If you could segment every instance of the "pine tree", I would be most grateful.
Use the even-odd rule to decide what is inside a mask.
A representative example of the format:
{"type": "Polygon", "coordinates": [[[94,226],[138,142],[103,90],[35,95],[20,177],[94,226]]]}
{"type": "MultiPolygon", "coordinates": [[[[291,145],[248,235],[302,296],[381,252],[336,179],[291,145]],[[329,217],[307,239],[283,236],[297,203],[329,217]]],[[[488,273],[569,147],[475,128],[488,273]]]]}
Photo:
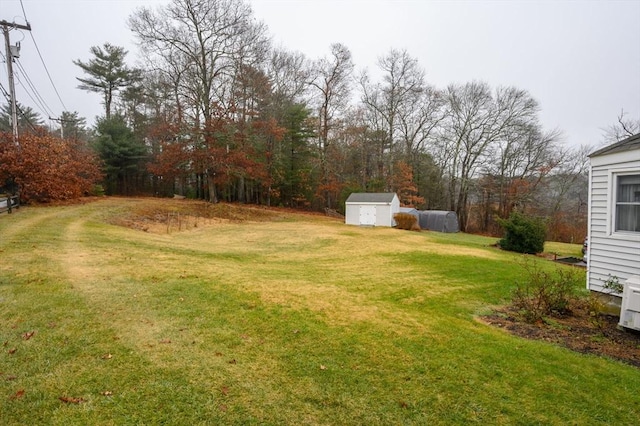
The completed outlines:
{"type": "Polygon", "coordinates": [[[128,52],[124,48],[105,43],[103,47],[95,46],[91,47],[90,51],[95,57],[86,63],[78,60],[72,62],[81,68],[89,77],[76,79],[82,83],[77,87],[83,90],[102,94],[105,108],[105,116],[107,120],[111,118],[111,106],[115,93],[120,90],[131,86],[140,80],[140,70],[127,67],[124,61],[128,52]]]}

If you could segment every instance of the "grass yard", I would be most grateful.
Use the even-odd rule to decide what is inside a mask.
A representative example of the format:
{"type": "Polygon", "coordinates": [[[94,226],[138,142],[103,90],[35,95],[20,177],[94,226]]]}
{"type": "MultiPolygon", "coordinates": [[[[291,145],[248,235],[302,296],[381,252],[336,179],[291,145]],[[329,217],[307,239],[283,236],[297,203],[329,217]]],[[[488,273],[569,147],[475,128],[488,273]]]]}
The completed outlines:
{"type": "MultiPolygon", "coordinates": [[[[490,247],[497,239],[461,234],[418,233],[381,228],[357,228],[326,217],[230,206],[212,206],[197,214],[182,210],[188,201],[111,198],[76,206],[25,208],[0,218],[0,423],[4,425],[45,424],[86,425],[158,424],[334,424],[338,425],[541,424],[636,424],[640,415],[640,370],[609,359],[575,353],[555,345],[521,339],[475,319],[507,301],[516,281],[522,276],[521,257],[490,247]],[[182,213],[180,229],[150,224],[135,229],[117,225],[137,217],[169,217],[165,210],[182,213]],[[216,218],[217,209],[234,210],[232,220],[216,218]]],[[[580,245],[552,244],[552,252],[580,256],[580,245]]]]}

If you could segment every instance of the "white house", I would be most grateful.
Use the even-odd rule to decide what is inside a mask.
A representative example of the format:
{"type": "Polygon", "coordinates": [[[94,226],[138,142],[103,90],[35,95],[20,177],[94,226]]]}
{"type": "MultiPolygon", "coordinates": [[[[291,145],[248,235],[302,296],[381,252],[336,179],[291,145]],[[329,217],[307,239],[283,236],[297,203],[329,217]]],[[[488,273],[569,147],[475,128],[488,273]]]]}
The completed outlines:
{"type": "Polygon", "coordinates": [[[386,226],[390,227],[396,225],[393,215],[400,211],[400,203],[397,194],[393,193],[352,193],[346,201],[345,216],[345,223],[350,225],[373,226],[386,226]]]}
{"type": "Polygon", "coordinates": [[[602,291],[604,283],[610,279],[617,279],[621,285],[632,276],[640,274],[640,133],[594,152],[590,156],[588,218],[588,234],[589,248],[587,256],[588,269],[587,274],[587,288],[591,290],[602,291]]]}

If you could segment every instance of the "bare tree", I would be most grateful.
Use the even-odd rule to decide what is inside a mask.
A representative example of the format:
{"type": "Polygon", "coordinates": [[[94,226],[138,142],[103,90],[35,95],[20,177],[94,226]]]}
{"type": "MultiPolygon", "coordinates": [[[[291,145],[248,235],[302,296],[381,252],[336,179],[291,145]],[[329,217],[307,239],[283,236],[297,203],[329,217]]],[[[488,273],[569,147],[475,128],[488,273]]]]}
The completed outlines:
{"type": "Polygon", "coordinates": [[[411,57],[406,51],[391,49],[389,53],[379,59],[378,64],[383,74],[381,83],[370,83],[368,74],[364,72],[360,78],[360,85],[362,93],[361,100],[369,111],[373,123],[378,125],[380,129],[386,132],[388,140],[387,144],[390,149],[397,144],[403,144],[399,150],[408,156],[420,150],[431,132],[442,118],[441,109],[442,102],[439,92],[425,83],[424,71],[419,65],[416,59],[411,57]]]}
{"type": "Polygon", "coordinates": [[[317,91],[318,107],[318,138],[321,157],[322,190],[326,208],[333,208],[334,201],[331,197],[330,185],[331,179],[328,160],[331,147],[331,139],[330,134],[334,127],[338,114],[344,111],[349,103],[349,96],[351,89],[351,80],[354,66],[352,60],[351,53],[346,46],[337,43],[331,45],[331,53],[329,58],[322,58],[315,63],[312,78],[309,83],[317,91]]]}
{"type": "Polygon", "coordinates": [[[424,178],[432,172],[431,164],[425,156],[437,128],[444,117],[442,93],[425,83],[425,73],[416,60],[404,50],[392,49],[378,60],[378,66],[382,72],[381,81],[376,83],[371,82],[367,73],[363,72],[360,77],[361,101],[365,109],[368,126],[374,133],[385,135],[384,142],[380,147],[383,155],[379,156],[378,173],[381,177],[386,174],[387,179],[394,175],[394,164],[400,160],[406,162],[414,171],[413,175],[415,182],[426,183],[424,178]]]}
{"type": "MultiPolygon", "coordinates": [[[[242,65],[252,65],[261,60],[267,49],[266,26],[255,21],[250,6],[242,0],[173,0],[170,4],[153,11],[143,7],[130,17],[129,26],[138,38],[142,46],[157,57],[164,66],[165,71],[171,73],[179,91],[190,104],[194,128],[198,129],[199,135],[194,135],[194,143],[199,143],[205,152],[209,151],[214,141],[212,132],[217,120],[232,112],[234,86],[242,65]]],[[[207,154],[200,171],[208,189],[208,199],[213,202],[217,201],[215,190],[215,155],[207,154]]]]}
{"type": "Polygon", "coordinates": [[[468,222],[469,197],[474,179],[478,177],[479,168],[487,161],[492,145],[503,138],[510,128],[535,119],[538,109],[537,102],[525,91],[510,87],[497,89],[494,94],[486,83],[472,82],[461,86],[451,85],[446,89],[447,119],[440,141],[438,156],[441,167],[447,172],[450,209],[458,214],[462,230],[466,229],[468,222]]]}
{"type": "Polygon", "coordinates": [[[622,109],[617,118],[617,123],[609,126],[604,131],[603,140],[603,144],[611,144],[636,134],[640,132],[640,118],[634,119],[626,117],[627,114],[622,109]]]}
{"type": "Polygon", "coordinates": [[[277,103],[289,102],[293,103],[304,102],[308,87],[308,82],[310,78],[310,65],[304,55],[298,52],[292,52],[282,49],[275,49],[272,52],[267,64],[267,73],[270,77],[274,97],[277,103]]]}
{"type": "Polygon", "coordinates": [[[521,123],[517,123],[505,130],[504,135],[490,148],[489,157],[492,161],[487,161],[482,169],[485,176],[490,176],[493,183],[492,187],[484,188],[497,198],[498,202],[497,214],[503,218],[508,217],[514,207],[521,206],[528,202],[540,182],[556,165],[554,155],[561,133],[556,130],[544,132],[535,119],[521,123]]]}

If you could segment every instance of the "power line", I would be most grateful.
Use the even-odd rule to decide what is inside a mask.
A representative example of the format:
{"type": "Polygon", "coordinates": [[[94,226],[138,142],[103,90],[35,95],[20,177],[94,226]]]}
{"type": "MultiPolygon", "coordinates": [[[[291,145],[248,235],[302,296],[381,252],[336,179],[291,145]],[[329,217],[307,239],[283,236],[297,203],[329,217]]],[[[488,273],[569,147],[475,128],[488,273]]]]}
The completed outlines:
{"type": "MultiPolygon", "coordinates": [[[[37,130],[36,126],[34,125],[24,111],[18,105],[17,106],[16,105],[17,111],[31,128],[35,133],[37,130]]],[[[7,100],[9,103],[10,101],[10,96],[9,94],[1,83],[0,84],[0,89],[2,93],[7,100]]]]}
{"type": "MultiPolygon", "coordinates": [[[[23,84],[20,85],[25,89],[26,96],[27,95],[44,116],[51,115],[51,113],[49,112],[47,107],[43,105],[37,97],[35,98],[31,94],[23,84]]],[[[19,81],[20,83],[20,79],[16,79],[19,81]]]]}
{"type": "MultiPolygon", "coordinates": [[[[55,85],[44,60],[37,43],[33,34],[33,31],[28,31],[32,39],[37,52],[45,70],[49,80],[62,106],[64,111],[68,111],[68,110],[63,101],[60,95],[56,86],[55,85]]],[[[21,7],[24,15],[25,22],[28,22],[26,14],[22,0],[20,0],[21,7]]]]}
{"type": "Polygon", "coordinates": [[[11,100],[11,116],[13,139],[14,144],[18,144],[18,137],[17,114],[14,79],[13,66],[13,58],[18,56],[19,49],[19,45],[11,46],[10,41],[9,28],[18,29],[25,29],[31,32],[31,28],[29,24],[23,25],[12,23],[2,20],[0,23],[5,41],[7,71],[9,83],[9,92],[11,100]]]}
{"type": "MultiPolygon", "coordinates": [[[[22,74],[25,78],[26,82],[38,100],[38,101],[34,100],[29,94],[27,88],[22,84],[21,84],[31,99],[42,108],[44,115],[53,115],[52,110],[48,105],[44,99],[37,90],[35,86],[24,68],[20,62],[21,61],[15,61],[22,74]]],[[[23,82],[19,79],[18,79],[21,83],[23,82]]]]}
{"type": "MultiPolygon", "coordinates": [[[[31,80],[25,70],[20,63],[16,59],[15,63],[17,64],[25,78],[27,83],[33,92],[36,99],[32,96],[27,87],[23,84],[21,79],[18,79],[18,81],[25,91],[27,95],[40,110],[43,116],[52,115],[51,109],[43,98],[39,93],[31,80]]],[[[4,60],[6,60],[6,56],[0,52],[0,57],[4,60]]],[[[5,95],[9,103],[11,102],[9,98],[5,95]]]]}
{"type": "Polygon", "coordinates": [[[63,107],[64,111],[68,111],[68,110],[61,98],[59,93],[54,83],[47,67],[43,59],[40,51],[32,32],[30,32],[31,37],[33,41],[39,56],[47,75],[50,82],[56,94],[58,99],[63,107]]]}
{"type": "Polygon", "coordinates": [[[9,94],[6,90],[2,85],[0,82],[0,89],[2,92],[4,96],[8,103],[12,102],[11,101],[9,94]]]}
{"type": "Polygon", "coordinates": [[[20,4],[23,12],[24,18],[25,16],[25,22],[26,20],[26,13],[24,7],[23,2],[24,1],[20,0],[20,4]]]}

